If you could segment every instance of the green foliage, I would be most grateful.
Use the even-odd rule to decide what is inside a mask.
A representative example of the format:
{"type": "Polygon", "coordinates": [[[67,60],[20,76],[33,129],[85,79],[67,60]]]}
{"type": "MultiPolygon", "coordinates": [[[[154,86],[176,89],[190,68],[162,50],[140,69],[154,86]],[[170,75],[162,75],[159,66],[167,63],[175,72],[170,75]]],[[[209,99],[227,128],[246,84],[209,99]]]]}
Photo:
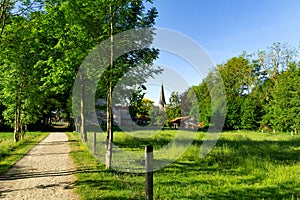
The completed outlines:
{"type": "Polygon", "coordinates": [[[219,65],[211,71],[199,86],[194,86],[189,89],[186,96],[188,104],[189,112],[191,116],[199,116],[197,121],[204,121],[209,122],[212,116],[226,115],[224,128],[229,129],[247,129],[252,130],[263,129],[268,131],[275,129],[282,131],[291,131],[298,132],[299,116],[297,116],[299,104],[298,105],[299,94],[298,88],[299,66],[295,60],[298,59],[297,51],[293,48],[285,44],[275,43],[265,51],[260,51],[255,54],[249,55],[244,52],[241,56],[231,58],[225,64],[219,65]],[[217,82],[216,70],[220,73],[225,87],[227,106],[226,110],[218,111],[212,109],[212,104],[221,105],[220,87],[213,84],[217,82]],[[193,93],[196,93],[197,101],[193,97],[193,93]],[[211,102],[212,99],[217,102],[211,102]]]}
{"type": "Polygon", "coordinates": [[[291,71],[287,71],[280,74],[278,79],[278,83],[274,89],[273,98],[270,103],[269,111],[268,115],[271,116],[271,122],[274,128],[281,131],[293,131],[297,132],[300,128],[300,119],[298,115],[300,112],[300,90],[299,86],[300,82],[300,72],[299,68],[298,68],[291,71]]]}
{"type": "Polygon", "coordinates": [[[158,126],[159,127],[163,127],[165,126],[167,117],[167,113],[163,110],[161,110],[157,107],[154,106],[150,109],[149,113],[151,124],[152,125],[158,126]]]}
{"type": "Polygon", "coordinates": [[[225,123],[225,128],[230,129],[238,129],[242,128],[241,123],[242,107],[244,99],[244,95],[250,91],[252,86],[254,82],[253,75],[254,71],[253,66],[249,62],[249,60],[242,56],[238,57],[234,57],[227,61],[227,63],[218,67],[218,71],[219,69],[224,82],[226,93],[227,105],[227,109],[225,123]]]}
{"type": "Polygon", "coordinates": [[[262,105],[262,101],[258,98],[261,98],[259,96],[255,96],[255,92],[252,92],[249,96],[245,97],[245,99],[241,107],[241,126],[243,129],[252,130],[258,130],[258,128],[259,128],[262,116],[262,109],[263,111],[262,105]]]}
{"type": "Polygon", "coordinates": [[[169,103],[166,106],[166,116],[167,116],[166,120],[166,124],[168,127],[171,126],[170,123],[171,120],[177,117],[180,117],[181,115],[181,94],[180,96],[178,92],[172,92],[169,99],[169,103]]]}
{"type": "Polygon", "coordinates": [[[191,107],[189,109],[189,115],[193,117],[198,121],[201,122],[203,121],[208,122],[210,121],[211,113],[211,100],[209,92],[207,86],[206,82],[202,82],[199,86],[193,86],[188,92],[187,98],[190,103],[191,107]]]}
{"type": "MultiPolygon", "coordinates": [[[[142,36],[142,38],[138,36],[132,39],[138,40],[133,43],[130,49],[140,49],[138,50],[133,50],[122,55],[113,61],[113,66],[107,68],[103,73],[97,88],[98,97],[107,98],[110,81],[113,88],[119,83],[119,87],[126,88],[122,90],[121,94],[115,92],[113,97],[123,104],[128,103],[128,99],[123,97],[130,97],[130,95],[135,92],[134,89],[128,89],[128,87],[134,88],[145,83],[146,79],[159,73],[161,73],[161,69],[151,66],[154,59],[158,58],[158,53],[159,53],[157,49],[150,48],[153,38],[153,33],[150,31],[142,36]],[[139,48],[144,45],[144,48],[139,48]]],[[[111,38],[111,30],[115,36],[115,34],[121,33],[132,29],[149,28],[154,26],[157,15],[156,8],[152,8],[146,9],[143,1],[139,0],[130,1],[130,0],[124,1],[102,1],[98,2],[94,12],[98,15],[99,11],[103,15],[104,19],[95,18],[95,23],[102,23],[98,43],[106,39],[111,38]],[[112,19],[107,19],[110,15],[112,19]],[[112,16],[110,12],[114,13],[112,16]]],[[[123,41],[113,41],[117,44],[122,44],[123,41]]],[[[98,27],[94,28],[98,31],[98,27]]]]}
{"type": "MultiPolygon", "coordinates": [[[[109,20],[110,6],[116,14],[113,20],[114,30],[113,35],[133,28],[149,27],[153,26],[157,13],[155,8],[146,9],[141,0],[131,1],[104,1],[100,0],[92,1],[71,0],[63,1],[58,0],[50,1],[44,1],[36,0],[32,1],[22,0],[18,2],[18,8],[14,7],[14,2],[4,0],[4,5],[7,1],[9,4],[6,11],[1,13],[1,30],[0,38],[1,42],[0,63],[1,72],[0,74],[1,110],[6,120],[1,119],[0,125],[4,122],[16,127],[27,124],[48,122],[52,111],[62,111],[67,120],[71,120],[71,92],[77,72],[84,59],[98,44],[110,37],[110,24],[109,20]],[[5,32],[3,26],[5,20],[5,32]],[[20,119],[16,120],[18,115],[20,119]]],[[[148,67],[159,53],[156,49],[145,48],[147,49],[131,52],[123,56],[115,62],[115,68],[110,75],[104,74],[99,84],[104,87],[97,92],[105,96],[107,92],[107,78],[111,76],[114,84],[126,73],[135,67],[140,74],[130,78],[140,83],[144,82],[146,78],[160,72],[160,70],[148,67]]],[[[152,40],[150,34],[147,40],[150,46],[152,40]]]]}
{"type": "Polygon", "coordinates": [[[230,99],[230,100],[243,95],[250,90],[254,81],[253,78],[253,74],[254,70],[252,65],[249,62],[249,60],[242,56],[238,57],[234,57],[230,59],[223,65],[218,65],[218,69],[220,72],[225,85],[226,93],[227,98],[230,99]]]}
{"type": "Polygon", "coordinates": [[[12,18],[14,18],[14,16],[20,16],[27,17],[33,12],[42,8],[43,2],[42,0],[20,0],[16,1],[8,0],[1,0],[0,3],[1,7],[0,8],[0,38],[5,32],[6,25],[11,23],[12,18]]]}
{"type": "Polygon", "coordinates": [[[16,17],[11,24],[6,26],[6,34],[1,37],[1,48],[0,57],[2,62],[0,66],[1,70],[1,75],[0,73],[2,87],[0,91],[2,95],[1,101],[6,108],[4,112],[4,116],[7,121],[11,123],[12,127],[16,123],[27,125],[27,124],[36,122],[41,110],[39,109],[43,104],[42,100],[44,97],[40,87],[41,83],[41,78],[44,74],[38,63],[41,58],[40,54],[42,46],[40,43],[34,19],[30,21],[22,17],[16,17]],[[20,117],[19,122],[15,122],[15,114],[16,112],[20,113],[20,117]]]}
{"type": "Polygon", "coordinates": [[[67,78],[62,75],[70,72],[62,67],[57,74],[51,69],[59,63],[63,66],[62,52],[58,50],[57,45],[59,40],[56,33],[59,24],[56,17],[60,14],[55,14],[43,12],[37,9],[39,4],[32,4],[27,0],[28,5],[21,6],[21,10],[24,8],[28,14],[19,16],[11,16],[10,23],[6,25],[5,33],[1,39],[1,50],[0,54],[1,60],[0,66],[2,70],[0,76],[2,80],[1,99],[5,107],[3,114],[9,123],[19,132],[23,125],[44,121],[44,124],[51,116],[51,111],[59,110],[61,105],[65,105],[69,97],[62,93],[62,89],[57,88],[64,88],[64,92],[70,92],[71,84],[67,87],[67,78]],[[48,83],[51,78],[55,77],[51,84],[48,83]],[[35,7],[32,10],[30,6],[35,7]]]}
{"type": "Polygon", "coordinates": [[[150,100],[151,99],[144,98],[145,92],[143,92],[143,89],[146,89],[143,85],[142,88],[140,87],[133,93],[130,99],[129,110],[130,115],[133,121],[139,125],[147,125],[151,119],[150,118],[150,111],[153,107],[153,105],[154,101],[150,100]]]}
{"type": "Polygon", "coordinates": [[[239,96],[235,98],[227,101],[227,113],[225,121],[225,129],[235,129],[235,130],[243,128],[241,126],[242,118],[241,120],[242,111],[242,107],[244,99],[243,97],[239,97],[239,96]]]}
{"type": "Polygon", "coordinates": [[[181,98],[179,94],[177,93],[179,92],[172,92],[169,99],[169,103],[167,104],[166,108],[168,119],[173,119],[177,117],[180,117],[181,115],[181,98]]]}

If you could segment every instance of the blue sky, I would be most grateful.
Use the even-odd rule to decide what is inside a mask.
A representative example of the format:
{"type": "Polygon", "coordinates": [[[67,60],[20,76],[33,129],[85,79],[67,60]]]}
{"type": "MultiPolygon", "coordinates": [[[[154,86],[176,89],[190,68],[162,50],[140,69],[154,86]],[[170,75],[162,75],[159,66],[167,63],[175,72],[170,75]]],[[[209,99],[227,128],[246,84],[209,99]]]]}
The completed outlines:
{"type": "Polygon", "coordinates": [[[167,28],[175,30],[187,35],[195,40],[207,50],[209,54],[216,63],[223,63],[229,58],[238,55],[243,51],[251,52],[263,49],[275,42],[290,43],[293,45],[299,45],[300,37],[300,0],[185,0],[157,0],[153,3],[159,13],[156,23],[157,27],[167,28]]]}
{"type": "MultiPolygon", "coordinates": [[[[156,23],[156,27],[172,29],[186,35],[194,40],[206,50],[209,55],[216,64],[221,64],[226,62],[229,58],[240,55],[244,51],[250,53],[265,49],[270,46],[275,42],[287,43],[295,47],[300,45],[300,0],[185,0],[155,0],[154,5],[157,9],[159,14],[156,23]]],[[[173,68],[180,73],[189,72],[190,76],[187,78],[190,85],[197,85],[201,82],[201,78],[188,70],[192,67],[185,61],[179,58],[175,58],[163,52],[155,63],[173,68]]],[[[159,87],[149,89],[148,97],[157,102],[158,96],[153,93],[159,87]]],[[[174,90],[169,88],[170,92],[174,90]]]]}

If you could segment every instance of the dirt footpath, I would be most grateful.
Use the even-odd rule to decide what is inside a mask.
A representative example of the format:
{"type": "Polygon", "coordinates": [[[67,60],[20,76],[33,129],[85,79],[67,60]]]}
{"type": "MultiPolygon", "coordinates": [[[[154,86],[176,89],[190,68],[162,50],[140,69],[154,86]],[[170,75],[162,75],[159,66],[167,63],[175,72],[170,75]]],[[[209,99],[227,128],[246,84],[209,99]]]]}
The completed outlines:
{"type": "Polygon", "coordinates": [[[73,167],[73,163],[68,154],[70,150],[68,139],[65,133],[52,133],[36,146],[23,158],[19,161],[6,173],[0,176],[0,199],[8,199],[19,200],[24,199],[28,200],[57,199],[64,200],[79,199],[77,195],[73,193],[74,182],[76,179],[74,175],[75,170],[73,167]]]}

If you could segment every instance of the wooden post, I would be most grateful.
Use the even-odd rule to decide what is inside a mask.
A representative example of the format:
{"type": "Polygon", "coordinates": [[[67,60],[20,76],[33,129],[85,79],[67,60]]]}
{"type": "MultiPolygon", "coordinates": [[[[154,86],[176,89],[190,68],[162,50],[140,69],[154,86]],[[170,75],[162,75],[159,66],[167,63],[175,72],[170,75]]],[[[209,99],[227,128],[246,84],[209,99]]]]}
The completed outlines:
{"type": "Polygon", "coordinates": [[[153,146],[146,146],[145,150],[146,164],[146,200],[153,200],[153,146]]]}
{"type": "Polygon", "coordinates": [[[96,146],[96,132],[93,132],[93,153],[95,156],[97,151],[96,146]]]}

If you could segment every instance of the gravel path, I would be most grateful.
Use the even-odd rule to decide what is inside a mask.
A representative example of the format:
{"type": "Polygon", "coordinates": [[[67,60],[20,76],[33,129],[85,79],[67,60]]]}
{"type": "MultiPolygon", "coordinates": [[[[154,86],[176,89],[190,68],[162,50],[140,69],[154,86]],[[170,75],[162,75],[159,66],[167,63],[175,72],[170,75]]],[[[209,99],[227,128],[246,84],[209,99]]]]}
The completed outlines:
{"type": "Polygon", "coordinates": [[[0,199],[19,199],[37,200],[48,199],[46,200],[58,199],[62,200],[79,199],[77,195],[73,191],[73,184],[76,179],[74,175],[75,170],[73,167],[73,163],[68,154],[71,151],[68,143],[68,139],[65,133],[52,133],[36,146],[23,158],[19,161],[7,172],[0,177],[0,199]]]}

